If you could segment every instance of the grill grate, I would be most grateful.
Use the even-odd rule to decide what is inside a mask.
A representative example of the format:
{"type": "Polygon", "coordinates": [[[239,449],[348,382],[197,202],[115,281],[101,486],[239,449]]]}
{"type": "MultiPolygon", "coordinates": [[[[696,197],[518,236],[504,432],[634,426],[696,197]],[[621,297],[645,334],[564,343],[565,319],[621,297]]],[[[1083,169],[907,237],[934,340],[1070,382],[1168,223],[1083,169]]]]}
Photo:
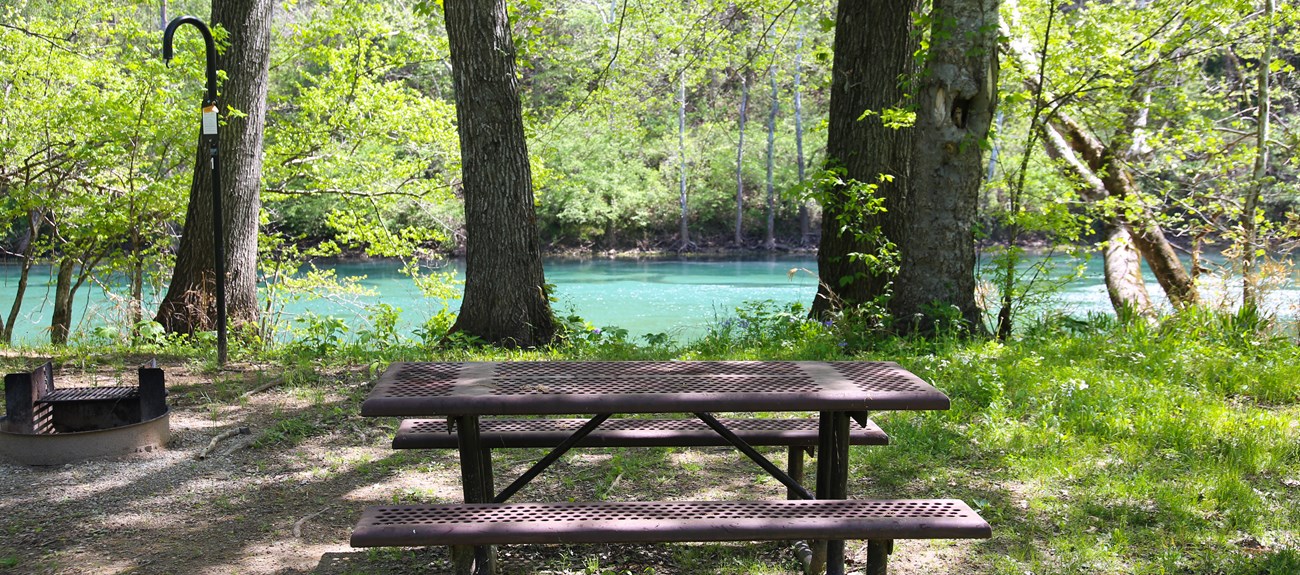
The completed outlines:
{"type": "Polygon", "coordinates": [[[88,388],[64,388],[58,389],[38,400],[37,403],[66,403],[86,401],[106,401],[130,399],[139,397],[139,389],[135,387],[92,387],[88,388]]]}

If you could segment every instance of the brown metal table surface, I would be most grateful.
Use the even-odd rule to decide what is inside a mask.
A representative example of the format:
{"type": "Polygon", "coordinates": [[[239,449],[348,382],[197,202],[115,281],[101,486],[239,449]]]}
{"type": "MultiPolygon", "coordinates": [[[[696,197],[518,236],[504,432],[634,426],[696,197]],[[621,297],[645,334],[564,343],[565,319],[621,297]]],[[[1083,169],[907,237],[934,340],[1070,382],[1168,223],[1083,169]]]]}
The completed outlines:
{"type": "MultiPolygon", "coordinates": [[[[362,416],[448,416],[458,429],[462,478],[467,503],[502,502],[613,413],[691,413],[713,426],[711,412],[820,412],[816,499],[847,499],[848,430],[850,418],[874,410],[944,410],[950,406],[946,395],[893,362],[725,361],[629,361],[625,362],[475,362],[455,363],[401,362],[392,364],[380,377],[362,406],[362,416]],[[596,414],[590,423],[503,491],[494,494],[488,450],[479,445],[479,415],[554,415],[578,413],[596,414]]],[[[727,437],[737,447],[789,486],[789,477],[742,441],[727,437]]],[[[827,573],[844,573],[844,542],[828,542],[827,573]]],[[[726,438],[728,431],[714,427],[726,438]]]]}

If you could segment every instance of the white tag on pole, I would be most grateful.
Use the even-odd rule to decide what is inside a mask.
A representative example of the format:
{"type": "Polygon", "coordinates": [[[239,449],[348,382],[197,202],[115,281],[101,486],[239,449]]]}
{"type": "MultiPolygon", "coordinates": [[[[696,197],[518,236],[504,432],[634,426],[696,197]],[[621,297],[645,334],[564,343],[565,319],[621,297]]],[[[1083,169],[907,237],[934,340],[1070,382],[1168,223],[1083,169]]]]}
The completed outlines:
{"type": "Polygon", "coordinates": [[[203,108],[202,119],[202,133],[205,135],[216,135],[218,132],[217,106],[207,106],[203,108]]]}

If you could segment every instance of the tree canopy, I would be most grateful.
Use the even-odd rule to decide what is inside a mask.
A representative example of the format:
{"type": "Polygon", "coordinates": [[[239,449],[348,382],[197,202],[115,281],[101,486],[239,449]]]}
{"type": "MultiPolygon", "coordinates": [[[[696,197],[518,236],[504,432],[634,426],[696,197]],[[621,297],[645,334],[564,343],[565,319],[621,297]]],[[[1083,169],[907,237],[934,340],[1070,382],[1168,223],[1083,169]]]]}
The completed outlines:
{"type": "MultiPolygon", "coordinates": [[[[1000,110],[989,137],[974,139],[988,163],[971,224],[977,249],[1001,263],[981,270],[976,299],[989,317],[1042,291],[1041,273],[1016,267],[1023,249],[1054,246],[1079,252],[1132,241],[1143,259],[1169,263],[1155,274],[1168,291],[1163,275],[1182,266],[1190,283],[1212,274],[1239,275],[1244,264],[1267,283],[1295,239],[1297,10],[1286,3],[1268,12],[1263,1],[1158,3],[1006,0],[999,11],[1000,110]],[[1131,179],[1131,192],[1091,194],[1090,179],[1131,179]],[[1158,229],[1173,255],[1160,258],[1141,244],[1158,229]],[[1225,254],[1228,268],[1213,270],[1205,253],[1225,254]],[[1271,121],[1266,137],[1257,130],[1266,100],[1271,121]],[[1100,155],[1090,161],[1082,146],[1089,141],[1100,155]]],[[[642,250],[731,244],[739,233],[746,248],[799,246],[805,239],[799,212],[812,206],[810,235],[870,234],[905,209],[884,197],[891,170],[871,168],[853,177],[867,194],[850,203],[890,211],[844,218],[810,201],[844,175],[822,169],[801,177],[801,165],[826,167],[837,3],[703,0],[677,3],[573,1],[508,3],[541,246],[560,251],[642,250]],[[738,119],[745,84],[756,90],[748,104],[750,119],[741,149],[738,119]],[[794,107],[796,77],[802,115],[797,134],[794,107]],[[769,148],[774,202],[767,201],[769,148]]],[[[136,324],[154,305],[171,269],[193,167],[193,109],[202,53],[183,36],[170,70],[159,61],[159,12],[154,4],[10,2],[3,7],[0,39],[7,55],[0,63],[0,205],[7,227],[2,247],[18,261],[72,265],[69,289],[125,271],[137,287],[119,292],[124,323],[136,324]]],[[[306,0],[284,3],[273,13],[260,234],[264,282],[315,257],[366,253],[418,263],[464,251],[466,222],[448,43],[436,3],[417,1],[306,0]]],[[[896,138],[909,138],[928,55],[939,44],[929,2],[907,13],[912,60],[905,74],[892,76],[900,97],[852,111],[851,123],[891,125],[896,138]]],[[[897,268],[887,243],[856,252],[876,269],[836,272],[835,281],[878,273],[887,284],[897,268]]],[[[209,18],[206,2],[169,2],[168,11],[209,18]]]]}

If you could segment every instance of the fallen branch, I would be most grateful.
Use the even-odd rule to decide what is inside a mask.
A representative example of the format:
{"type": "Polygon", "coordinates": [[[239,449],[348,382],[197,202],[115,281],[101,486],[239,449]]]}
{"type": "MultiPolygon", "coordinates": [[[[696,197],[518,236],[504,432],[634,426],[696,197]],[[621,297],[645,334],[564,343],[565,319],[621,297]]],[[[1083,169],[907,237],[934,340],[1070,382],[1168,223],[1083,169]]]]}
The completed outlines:
{"type": "Polygon", "coordinates": [[[292,531],[294,538],[301,538],[301,529],[303,524],[307,521],[321,514],[330,509],[330,505],[316,512],[299,519],[293,526],[292,531]]]}
{"type": "Polygon", "coordinates": [[[195,457],[199,460],[206,459],[215,449],[220,442],[238,435],[246,435],[250,433],[250,429],[244,425],[240,427],[228,430],[212,438],[206,448],[195,457]]]}
{"type": "Polygon", "coordinates": [[[610,484],[606,492],[611,492],[615,490],[623,478],[624,475],[621,471],[610,484]]]}
{"type": "Polygon", "coordinates": [[[246,398],[265,391],[284,383],[284,378],[276,378],[242,394],[242,397],[246,398]]]}

